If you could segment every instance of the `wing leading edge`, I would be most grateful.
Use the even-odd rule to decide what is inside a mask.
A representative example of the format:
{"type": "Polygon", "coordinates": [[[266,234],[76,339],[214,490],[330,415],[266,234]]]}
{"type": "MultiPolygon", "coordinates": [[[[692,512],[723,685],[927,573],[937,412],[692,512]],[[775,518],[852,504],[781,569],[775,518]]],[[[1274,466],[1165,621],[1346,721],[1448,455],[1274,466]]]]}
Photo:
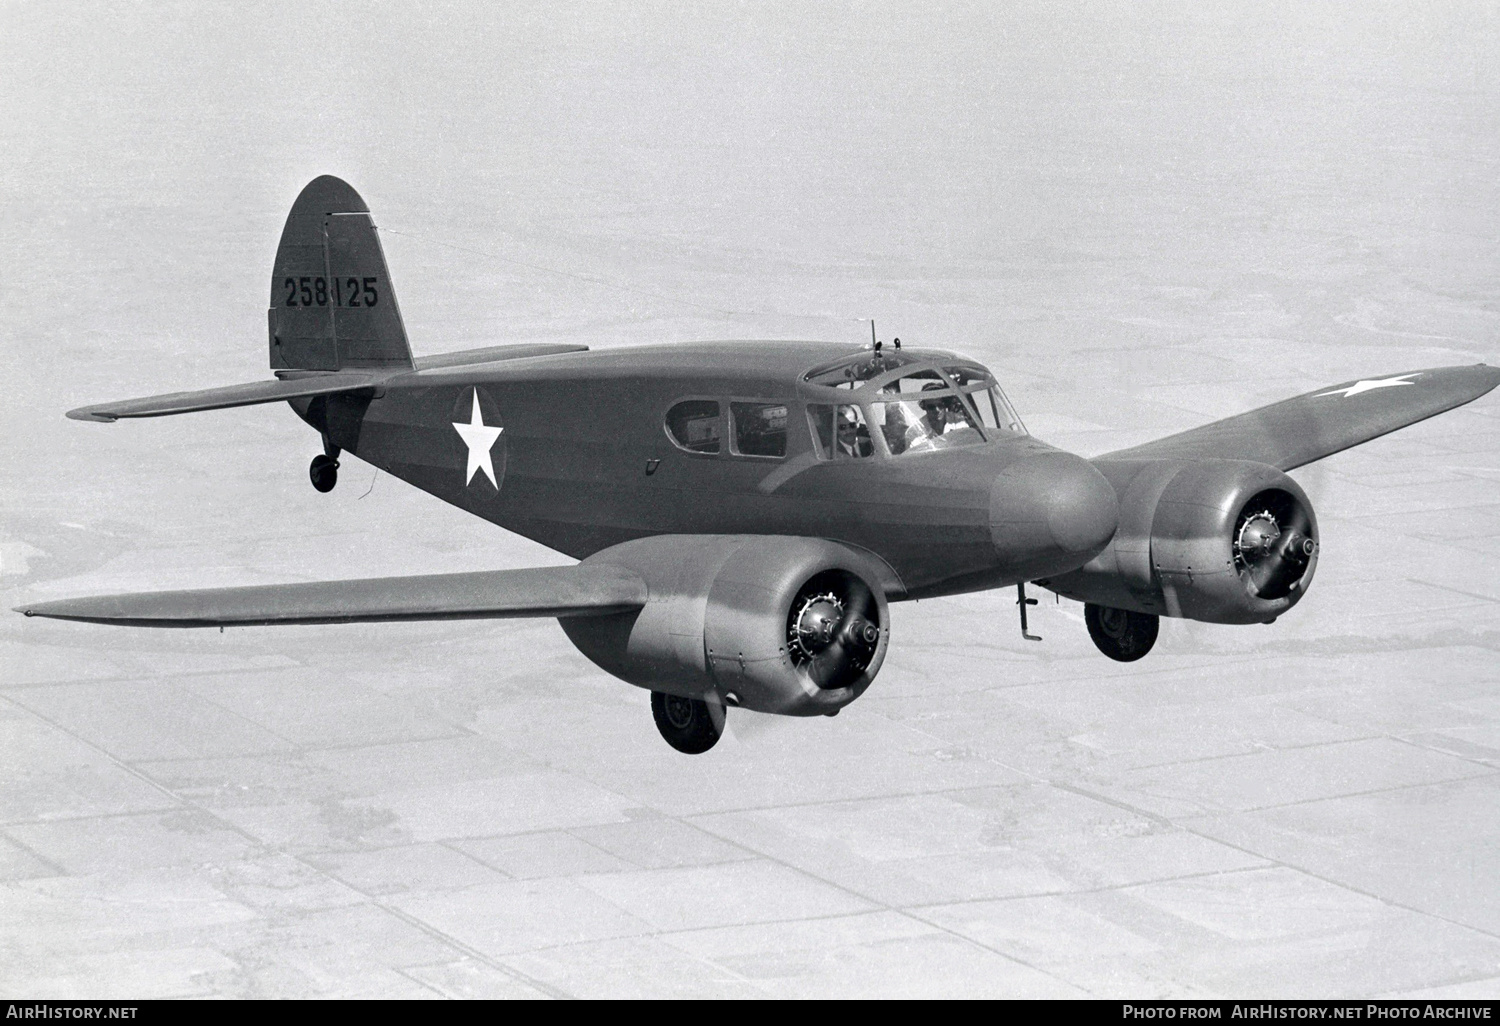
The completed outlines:
{"type": "Polygon", "coordinates": [[[1096,460],[1200,459],[1214,458],[1257,461],[1287,471],[1476,400],[1500,384],[1500,369],[1478,364],[1471,366],[1445,367],[1348,382],[1308,393],[1145,444],[1099,456],[1096,460]]]}
{"type": "Polygon", "coordinates": [[[140,627],[206,627],[525,617],[601,616],[641,608],[647,600],[647,586],[637,574],[623,568],[605,565],[580,565],[402,577],[95,596],[32,604],[15,608],[24,615],[140,627]]]}

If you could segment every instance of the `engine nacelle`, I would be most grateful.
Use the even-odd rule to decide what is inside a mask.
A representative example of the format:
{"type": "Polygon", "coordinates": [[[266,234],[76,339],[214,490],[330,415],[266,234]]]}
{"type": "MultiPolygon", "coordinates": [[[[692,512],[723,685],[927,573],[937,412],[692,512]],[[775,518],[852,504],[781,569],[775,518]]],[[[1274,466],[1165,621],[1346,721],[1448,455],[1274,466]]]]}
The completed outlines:
{"type": "Polygon", "coordinates": [[[1121,509],[1118,533],[1103,553],[1079,570],[1042,582],[1061,594],[1100,606],[1228,624],[1268,622],[1291,608],[1307,590],[1316,567],[1319,537],[1312,504],[1300,486],[1285,473],[1265,464],[1233,460],[1100,461],[1096,465],[1117,489],[1121,509]]]}
{"type": "Polygon", "coordinates": [[[887,603],[880,583],[888,574],[873,558],[845,545],[814,538],[767,536],[660,536],[623,543],[592,555],[583,562],[617,565],[639,574],[648,586],[648,602],[639,612],[559,620],[571,641],[589,660],[624,681],[647,689],[696,698],[715,695],[727,704],[783,715],[813,715],[834,713],[864,692],[880,668],[889,640],[887,603]]]}

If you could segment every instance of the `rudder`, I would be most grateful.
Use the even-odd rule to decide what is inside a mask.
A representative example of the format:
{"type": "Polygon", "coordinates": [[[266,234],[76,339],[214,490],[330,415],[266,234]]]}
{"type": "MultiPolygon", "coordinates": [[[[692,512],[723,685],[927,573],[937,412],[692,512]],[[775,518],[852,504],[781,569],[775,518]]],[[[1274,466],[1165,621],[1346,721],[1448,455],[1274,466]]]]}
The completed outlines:
{"type": "Polygon", "coordinates": [[[304,187],[289,213],[275,258],[269,311],[270,367],[274,370],[410,369],[414,364],[379,238],[367,206],[352,186],[333,176],[320,176],[304,187]]]}

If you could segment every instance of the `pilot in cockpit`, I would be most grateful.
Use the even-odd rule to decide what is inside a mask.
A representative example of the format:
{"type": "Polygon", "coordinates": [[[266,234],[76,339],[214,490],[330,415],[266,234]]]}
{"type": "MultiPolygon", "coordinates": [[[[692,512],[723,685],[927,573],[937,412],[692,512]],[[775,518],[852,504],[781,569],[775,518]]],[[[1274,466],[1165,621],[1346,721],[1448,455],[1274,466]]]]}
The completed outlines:
{"type": "MultiPolygon", "coordinates": [[[[952,404],[957,401],[956,397],[949,395],[921,400],[920,407],[923,412],[921,419],[909,426],[905,433],[905,451],[920,451],[944,446],[941,440],[948,427],[952,404]]],[[[945,386],[936,382],[929,382],[923,386],[923,391],[941,390],[945,386]]],[[[957,419],[962,422],[965,418],[960,413],[957,419]]]]}

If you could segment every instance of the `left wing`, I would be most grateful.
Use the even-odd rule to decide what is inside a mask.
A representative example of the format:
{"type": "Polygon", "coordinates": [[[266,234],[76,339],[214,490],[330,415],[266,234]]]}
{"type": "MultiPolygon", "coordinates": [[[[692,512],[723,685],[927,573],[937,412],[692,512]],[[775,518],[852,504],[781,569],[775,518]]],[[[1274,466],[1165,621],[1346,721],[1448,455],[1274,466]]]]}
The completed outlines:
{"type": "Polygon", "coordinates": [[[111,422],[121,418],[152,417],[230,408],[353,391],[370,388],[382,381],[382,375],[341,372],[304,376],[280,380],[266,380],[202,390],[181,392],[96,404],[68,411],[65,415],[72,420],[111,422]]]}
{"type": "Polygon", "coordinates": [[[1476,400],[1500,384],[1500,369],[1478,364],[1471,366],[1437,368],[1355,381],[1322,389],[1145,444],[1099,456],[1094,460],[1202,459],[1211,458],[1257,461],[1287,471],[1476,400]]]}
{"type": "Polygon", "coordinates": [[[637,574],[622,567],[600,564],[355,580],[94,596],[19,606],[16,611],[31,616],[130,626],[167,627],[243,626],[516,617],[555,617],[603,615],[640,609],[647,600],[647,586],[637,574]]]}

